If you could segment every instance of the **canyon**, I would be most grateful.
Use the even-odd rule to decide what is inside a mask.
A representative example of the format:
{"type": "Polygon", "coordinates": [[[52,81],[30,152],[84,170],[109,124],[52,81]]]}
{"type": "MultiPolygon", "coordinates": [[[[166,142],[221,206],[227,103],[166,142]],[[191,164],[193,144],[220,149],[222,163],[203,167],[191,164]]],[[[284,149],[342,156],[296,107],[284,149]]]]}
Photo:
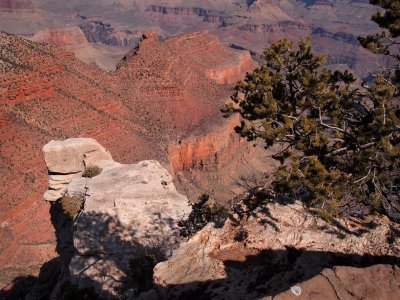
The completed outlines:
{"type": "MultiPolygon", "coordinates": [[[[374,10],[366,0],[289,0],[219,1],[197,0],[186,1],[98,0],[92,2],[73,0],[0,0],[0,174],[3,180],[0,189],[0,290],[12,291],[20,279],[46,280],[46,270],[56,269],[50,284],[64,282],[63,273],[76,278],[74,283],[84,286],[89,281],[96,286],[97,292],[114,297],[120,287],[119,279],[127,275],[113,259],[87,272],[84,279],[79,278],[83,270],[100,256],[118,256],[123,245],[133,250],[136,245],[129,236],[137,234],[142,245],[148,229],[161,235],[153,217],[161,212],[147,202],[160,198],[166,201],[155,202],[157,207],[166,204],[161,227],[168,227],[169,248],[178,250],[155,268],[156,287],[143,297],[176,297],[202,290],[205,296],[222,297],[228,288],[232,297],[261,296],[293,299],[292,286],[300,282],[303,295],[348,299],[379,294],[379,285],[385,286],[385,297],[393,297],[399,286],[399,268],[388,264],[398,264],[399,248],[397,237],[400,229],[383,218],[368,223],[372,229],[367,231],[342,229],[349,227],[360,228],[358,223],[328,224],[309,215],[299,203],[269,205],[255,217],[238,223],[230,220],[220,229],[209,225],[185,243],[178,245],[176,222],[190,212],[186,200],[195,201],[203,194],[209,194],[212,201],[231,206],[244,191],[267,176],[278,164],[261,144],[248,142],[233,131],[240,121],[238,115],[225,120],[219,111],[230,98],[232,86],[248,72],[254,69],[264,48],[278,38],[297,39],[311,35],[314,52],[326,52],[329,68],[350,68],[360,80],[388,63],[386,59],[372,54],[359,46],[357,36],[378,31],[369,19],[374,10]],[[60,231],[66,223],[59,216],[59,200],[66,192],[82,193],[82,186],[91,189],[87,209],[83,211],[85,222],[74,224],[91,230],[90,245],[85,245],[84,233],[75,232],[74,240],[60,241],[60,231]],[[107,241],[116,237],[92,228],[90,215],[106,212],[125,220],[126,224],[108,222],[117,232],[118,243],[104,252],[97,240],[107,241]],[[115,176],[126,185],[132,184],[146,190],[148,183],[159,194],[146,196],[129,189],[123,194],[123,188],[109,178],[115,176]],[[51,140],[68,140],[71,146],[69,153],[79,152],[79,159],[67,162],[76,169],[64,169],[65,161],[57,165],[61,156],[65,158],[64,143],[51,140]],[[104,174],[91,180],[80,177],[89,161],[103,167],[104,174]],[[150,227],[137,223],[123,212],[145,215],[150,227]],[[104,197],[113,198],[120,192],[122,201],[98,204],[104,197]],[[78,150],[80,143],[70,138],[92,138],[98,140],[85,141],[85,150],[78,150]],[[110,268],[117,279],[106,283],[101,280],[110,268]],[[249,281],[245,278],[253,269],[261,270],[261,276],[249,281]],[[280,271],[270,278],[262,264],[280,271]],[[140,200],[140,208],[131,205],[131,198],[140,200]],[[371,278],[383,276],[379,284],[371,283],[371,278]],[[358,285],[346,286],[348,280],[358,281],[358,285]],[[285,289],[272,290],[283,281],[285,289]],[[57,147],[63,148],[63,154],[54,154],[57,147]],[[306,265],[314,262],[315,266],[307,271],[306,265]],[[138,226],[139,233],[126,227],[138,226]],[[101,190],[105,181],[110,190],[101,190]],[[72,255],[74,241],[79,244],[72,255]],[[90,158],[82,160],[82,151],[90,158]],[[348,262],[355,257],[358,263],[348,262]]],[[[39,283],[30,295],[41,292],[39,283]]],[[[123,256],[124,263],[132,258],[123,256]]]]}
{"type": "Polygon", "coordinates": [[[2,289],[15,277],[30,274],[37,274],[42,263],[55,256],[55,236],[49,213],[52,205],[42,200],[43,193],[47,186],[46,168],[41,151],[44,144],[53,139],[64,139],[70,137],[93,137],[108,149],[114,158],[123,163],[132,163],[148,159],[157,159],[175,176],[178,189],[185,188],[191,200],[196,200],[197,196],[206,192],[211,193],[210,186],[219,186],[219,182],[223,182],[216,196],[222,202],[230,198],[237,174],[225,170],[242,166],[249,173],[251,169],[262,169],[260,161],[249,156],[254,147],[242,141],[231,131],[237,120],[224,120],[219,110],[230,96],[230,86],[222,83],[237,81],[243,72],[252,70],[256,65],[246,51],[230,49],[221,45],[216,36],[206,32],[183,34],[160,42],[153,32],[145,33],[139,46],[126,55],[118,65],[116,72],[108,73],[88,65],[75,58],[74,52],[27,40],[0,32],[0,77],[1,109],[0,120],[1,152],[0,171],[2,176],[0,213],[1,219],[0,236],[1,240],[0,279],[2,289]],[[189,168],[189,165],[209,164],[209,174],[200,168],[189,168]],[[185,148],[193,149],[190,153],[185,148]]]}
{"type": "Polygon", "coordinates": [[[217,36],[224,45],[248,50],[257,57],[274,39],[287,38],[294,40],[310,35],[315,51],[327,53],[328,63],[334,67],[346,67],[352,69],[358,77],[363,78],[369,75],[368,71],[373,71],[387,63],[384,58],[372,54],[360,47],[355,37],[378,31],[376,25],[369,21],[371,14],[376,10],[365,0],[346,1],[342,0],[322,1],[290,0],[224,1],[205,1],[200,0],[182,1],[178,0],[165,2],[160,0],[144,1],[140,0],[126,1],[97,0],[94,6],[78,0],[68,1],[50,0],[12,1],[1,1],[0,8],[0,30],[34,39],[38,34],[42,36],[42,40],[71,49],[71,43],[75,45],[73,50],[81,60],[94,64],[106,70],[114,70],[116,63],[130,50],[127,48],[136,46],[142,34],[150,30],[156,32],[157,36],[163,39],[173,35],[189,32],[207,30],[217,36]],[[57,32],[57,40],[52,34],[42,35],[42,32],[57,32]],[[68,40],[67,45],[60,45],[59,40],[68,40]],[[72,36],[71,29],[80,33],[72,36]],[[82,40],[82,31],[85,37],[82,40]]]}

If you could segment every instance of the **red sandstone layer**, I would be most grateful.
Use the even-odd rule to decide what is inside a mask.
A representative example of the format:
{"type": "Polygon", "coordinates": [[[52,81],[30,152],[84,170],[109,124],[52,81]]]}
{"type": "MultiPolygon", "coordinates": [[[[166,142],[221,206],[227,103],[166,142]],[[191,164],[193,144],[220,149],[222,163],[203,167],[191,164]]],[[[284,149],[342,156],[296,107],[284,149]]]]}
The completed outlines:
{"type": "MultiPolygon", "coordinates": [[[[243,71],[248,71],[255,65],[244,52],[223,47],[215,36],[204,32],[182,35],[160,42],[150,36],[146,39],[122,61],[115,73],[106,73],[77,61],[71,52],[0,33],[0,51],[2,59],[0,63],[0,174],[4,182],[0,187],[0,282],[2,286],[18,274],[35,274],[42,263],[54,256],[55,236],[49,213],[49,205],[42,200],[42,195],[47,186],[47,174],[41,151],[43,145],[52,139],[61,139],[69,137],[93,137],[110,150],[116,160],[127,163],[145,159],[158,159],[168,164],[167,146],[190,137],[196,129],[199,135],[222,121],[219,109],[230,94],[229,87],[218,83],[205,75],[212,69],[215,75],[223,70],[222,82],[236,81],[243,71]]],[[[221,137],[214,136],[215,152],[210,148],[206,152],[195,154],[199,157],[218,155],[223,158],[223,149],[230,150],[232,144],[224,133],[221,137]]],[[[175,160],[173,165],[178,168],[179,163],[175,160]]]]}

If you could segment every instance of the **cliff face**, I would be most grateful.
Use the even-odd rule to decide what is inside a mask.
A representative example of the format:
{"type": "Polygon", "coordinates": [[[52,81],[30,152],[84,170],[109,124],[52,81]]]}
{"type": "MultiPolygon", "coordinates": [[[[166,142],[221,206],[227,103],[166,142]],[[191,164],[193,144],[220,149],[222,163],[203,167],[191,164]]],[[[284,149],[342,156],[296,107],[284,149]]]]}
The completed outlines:
{"type": "Polygon", "coordinates": [[[216,37],[206,32],[184,34],[159,42],[156,38],[154,33],[146,35],[144,40],[139,44],[138,48],[128,53],[118,66],[115,75],[119,78],[124,89],[131,91],[131,100],[125,103],[131,110],[136,112],[139,121],[153,133],[164,142],[168,141],[168,136],[173,139],[181,139],[184,135],[206,123],[213,123],[223,103],[230,96],[229,87],[216,84],[238,80],[245,72],[253,69],[257,64],[250,59],[247,52],[230,49],[221,45],[216,37]],[[214,79],[209,78],[210,73],[215,75],[214,79]]]}
{"type": "MultiPolygon", "coordinates": [[[[42,263],[54,255],[55,237],[48,213],[50,206],[41,200],[47,185],[46,170],[41,151],[42,146],[50,140],[71,137],[94,137],[112,152],[114,157],[122,162],[134,162],[145,159],[157,159],[169,166],[168,147],[193,135],[204,135],[209,129],[223,125],[219,109],[230,94],[229,86],[219,84],[205,75],[214,67],[222,65],[228,69],[235,69],[245,52],[228,49],[221,45],[215,36],[205,32],[178,36],[161,43],[153,38],[144,39],[139,48],[129,54],[115,73],[107,73],[79,62],[71,52],[0,33],[0,125],[1,149],[0,172],[4,183],[0,187],[1,196],[0,209],[1,224],[0,233],[1,253],[0,257],[1,281],[3,285],[19,274],[35,274],[42,263]]],[[[249,70],[255,62],[245,61],[240,70],[249,70]]],[[[240,75],[237,71],[229,73],[229,81],[240,75]]],[[[192,181],[182,173],[181,182],[192,181]]],[[[196,188],[208,189],[196,183],[196,188]]],[[[224,157],[220,150],[217,155],[224,157]]],[[[228,151],[230,147],[221,147],[228,151]]],[[[238,151],[238,158],[243,154],[238,151]]]]}
{"type": "MultiPolygon", "coordinates": [[[[121,164],[114,161],[106,150],[94,140],[80,138],[61,141],[52,141],[43,147],[43,151],[50,179],[49,191],[54,191],[53,177],[55,171],[58,176],[68,180],[63,194],[73,197],[80,197],[84,202],[82,211],[73,219],[73,256],[69,258],[61,253],[61,258],[65,265],[59,279],[58,287],[67,280],[81,288],[93,288],[99,296],[111,299],[129,294],[130,285],[130,265],[133,260],[148,255],[155,255],[158,260],[169,256],[178,245],[179,235],[178,222],[191,212],[186,197],[177,193],[170,174],[156,161],[143,161],[136,164],[121,164]],[[81,177],[84,166],[96,166],[101,168],[101,173],[91,178],[81,177]]],[[[33,300],[45,296],[40,294],[41,290],[38,286],[29,294],[33,300]]],[[[56,287],[52,293],[52,297],[57,297],[60,292],[56,287]]]]}
{"type": "Polygon", "coordinates": [[[133,31],[128,29],[122,30],[114,29],[110,24],[99,21],[93,21],[89,22],[84,22],[79,26],[84,33],[87,39],[91,43],[101,43],[112,46],[116,46],[125,47],[129,46],[133,47],[137,45],[137,44],[140,39],[140,33],[136,30],[133,31]]]}
{"type": "Polygon", "coordinates": [[[259,180],[264,180],[267,173],[272,172],[279,163],[271,158],[272,153],[278,149],[265,149],[263,143],[250,143],[234,132],[234,128],[239,124],[239,116],[229,118],[227,123],[208,129],[206,133],[199,133],[194,136],[170,145],[168,149],[171,172],[175,174],[177,188],[189,197],[190,201],[197,201],[198,197],[204,194],[210,195],[212,199],[221,203],[225,204],[230,201],[233,197],[246,191],[246,185],[243,179],[252,185],[259,180]]]}
{"type": "Polygon", "coordinates": [[[179,143],[170,145],[168,152],[169,152],[169,159],[173,169],[176,172],[189,171],[187,172],[206,171],[217,171],[221,169],[225,166],[232,163],[232,158],[235,158],[235,151],[242,146],[248,146],[247,142],[234,132],[234,128],[239,124],[239,116],[235,116],[224,126],[212,130],[207,134],[203,136],[194,137],[180,141],[179,143]]]}
{"type": "Polygon", "coordinates": [[[253,70],[256,66],[256,65],[251,57],[249,52],[244,51],[237,55],[236,63],[232,61],[228,62],[225,62],[221,64],[214,66],[210,69],[206,71],[206,76],[214,80],[220,84],[231,84],[236,83],[238,79],[245,73],[250,70],[253,70]]]}
{"type": "Polygon", "coordinates": [[[78,47],[84,47],[88,42],[85,36],[80,28],[75,26],[69,26],[71,27],[51,28],[47,28],[40,31],[35,34],[33,38],[34,41],[43,42],[47,42],[53,45],[60,47],[69,47],[73,46],[78,47]]]}

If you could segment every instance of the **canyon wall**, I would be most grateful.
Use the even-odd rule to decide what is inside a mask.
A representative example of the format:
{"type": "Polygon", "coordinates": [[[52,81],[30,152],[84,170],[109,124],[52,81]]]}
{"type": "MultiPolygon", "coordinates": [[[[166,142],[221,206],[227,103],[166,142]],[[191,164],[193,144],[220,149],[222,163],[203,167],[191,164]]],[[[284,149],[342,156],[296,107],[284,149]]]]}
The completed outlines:
{"type": "MultiPolygon", "coordinates": [[[[218,128],[224,127],[224,121],[219,111],[230,94],[230,86],[219,83],[205,75],[216,66],[222,66],[229,71],[219,78],[240,79],[238,69],[249,72],[255,62],[241,60],[241,56],[248,56],[245,52],[227,48],[221,45],[216,37],[206,32],[182,35],[160,42],[151,34],[147,34],[137,49],[131,51],[119,65],[117,72],[107,73],[82,63],[74,57],[74,53],[45,44],[26,40],[0,32],[0,91],[1,95],[0,118],[1,156],[0,171],[4,184],[0,186],[0,215],[1,219],[0,234],[1,253],[0,258],[0,281],[2,287],[19,275],[37,274],[42,263],[56,255],[54,229],[49,216],[50,205],[41,199],[47,186],[46,169],[40,149],[51,139],[64,139],[70,137],[93,137],[110,150],[114,158],[124,163],[131,163],[146,159],[158,159],[173,172],[169,159],[168,148],[194,135],[203,136],[212,128],[217,128],[213,134],[217,152],[208,151],[208,157],[219,156],[225,160],[224,151],[235,152],[230,161],[241,160],[245,146],[227,130],[218,137],[218,128]]],[[[192,181],[185,169],[180,173],[177,185],[184,187],[186,181],[192,181]]],[[[209,189],[201,183],[195,183],[196,191],[209,189]]],[[[199,174],[208,174],[200,169],[199,174]]],[[[214,185],[219,181],[213,178],[214,185]]]]}
{"type": "Polygon", "coordinates": [[[228,62],[225,62],[221,64],[214,66],[210,69],[206,71],[206,76],[214,80],[220,84],[232,84],[236,83],[239,78],[248,71],[255,69],[257,65],[255,64],[248,51],[242,51],[237,57],[236,63],[232,61],[228,62]]]}
{"type": "Polygon", "coordinates": [[[123,30],[115,30],[110,24],[99,21],[93,21],[89,22],[84,22],[79,26],[84,33],[87,39],[91,43],[101,43],[112,46],[129,47],[135,47],[140,39],[140,33],[136,30],[131,30],[127,29],[123,30]]]}
{"type": "Polygon", "coordinates": [[[233,162],[230,159],[234,156],[234,151],[242,145],[247,145],[245,140],[235,133],[234,129],[239,123],[239,116],[235,116],[224,126],[212,130],[207,134],[203,136],[193,137],[180,141],[176,144],[171,144],[168,150],[170,162],[174,171],[176,172],[189,171],[216,171],[233,162]]]}
{"type": "Polygon", "coordinates": [[[77,47],[84,47],[88,42],[85,36],[80,28],[76,26],[72,26],[68,27],[48,28],[42,30],[38,32],[33,36],[32,40],[40,42],[47,42],[53,45],[60,47],[69,47],[73,46],[77,47]]]}
{"type": "MultiPolygon", "coordinates": [[[[2,0],[0,7],[0,29],[28,37],[48,28],[79,27],[84,33],[88,41],[95,49],[85,49],[84,55],[81,49],[73,49],[78,58],[90,63],[96,62],[98,66],[107,70],[113,70],[110,60],[116,65],[115,54],[121,59],[127,51],[126,47],[135,47],[142,33],[154,29],[159,36],[164,38],[184,32],[200,31],[206,29],[217,35],[223,43],[232,44],[259,54],[273,41],[279,38],[287,38],[295,40],[308,35],[312,35],[314,50],[328,54],[328,64],[338,67],[345,65],[353,70],[360,77],[368,76],[370,72],[388,63],[377,56],[363,52],[361,47],[353,39],[341,38],[337,39],[338,35],[349,34],[356,36],[377,32],[379,28],[370,21],[370,16],[375,10],[366,0],[338,1],[259,0],[255,1],[240,0],[235,2],[227,1],[206,2],[198,1],[163,1],[157,0],[118,1],[104,0],[96,2],[96,5],[89,5],[77,0],[66,1],[56,0],[50,2],[46,0],[26,1],[2,0]],[[344,49],[345,55],[338,55],[338,49],[344,49]],[[329,32],[328,36],[320,32],[329,32]],[[24,20],[23,24],[17,20],[24,20]],[[347,45],[350,40],[352,46],[347,45]]],[[[48,36],[48,42],[51,42],[52,36],[48,36]]]]}

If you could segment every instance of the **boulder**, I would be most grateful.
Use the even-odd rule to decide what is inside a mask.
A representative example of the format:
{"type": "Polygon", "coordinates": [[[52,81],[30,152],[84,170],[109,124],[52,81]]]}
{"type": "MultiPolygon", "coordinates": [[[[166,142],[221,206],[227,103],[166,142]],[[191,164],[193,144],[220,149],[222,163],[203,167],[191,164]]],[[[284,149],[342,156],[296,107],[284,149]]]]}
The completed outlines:
{"type": "Polygon", "coordinates": [[[86,166],[93,165],[98,165],[101,160],[112,160],[111,154],[95,140],[90,138],[71,138],[61,141],[55,141],[53,140],[43,147],[43,151],[46,164],[49,174],[49,188],[43,196],[46,201],[55,201],[65,195],[66,187],[71,180],[76,177],[80,177],[86,166]]]}
{"type": "Polygon", "coordinates": [[[111,154],[95,140],[90,138],[72,138],[61,141],[51,141],[43,147],[43,151],[47,168],[50,174],[53,173],[68,174],[82,172],[86,164],[87,165],[96,163],[101,160],[112,160],[111,154]]]}

